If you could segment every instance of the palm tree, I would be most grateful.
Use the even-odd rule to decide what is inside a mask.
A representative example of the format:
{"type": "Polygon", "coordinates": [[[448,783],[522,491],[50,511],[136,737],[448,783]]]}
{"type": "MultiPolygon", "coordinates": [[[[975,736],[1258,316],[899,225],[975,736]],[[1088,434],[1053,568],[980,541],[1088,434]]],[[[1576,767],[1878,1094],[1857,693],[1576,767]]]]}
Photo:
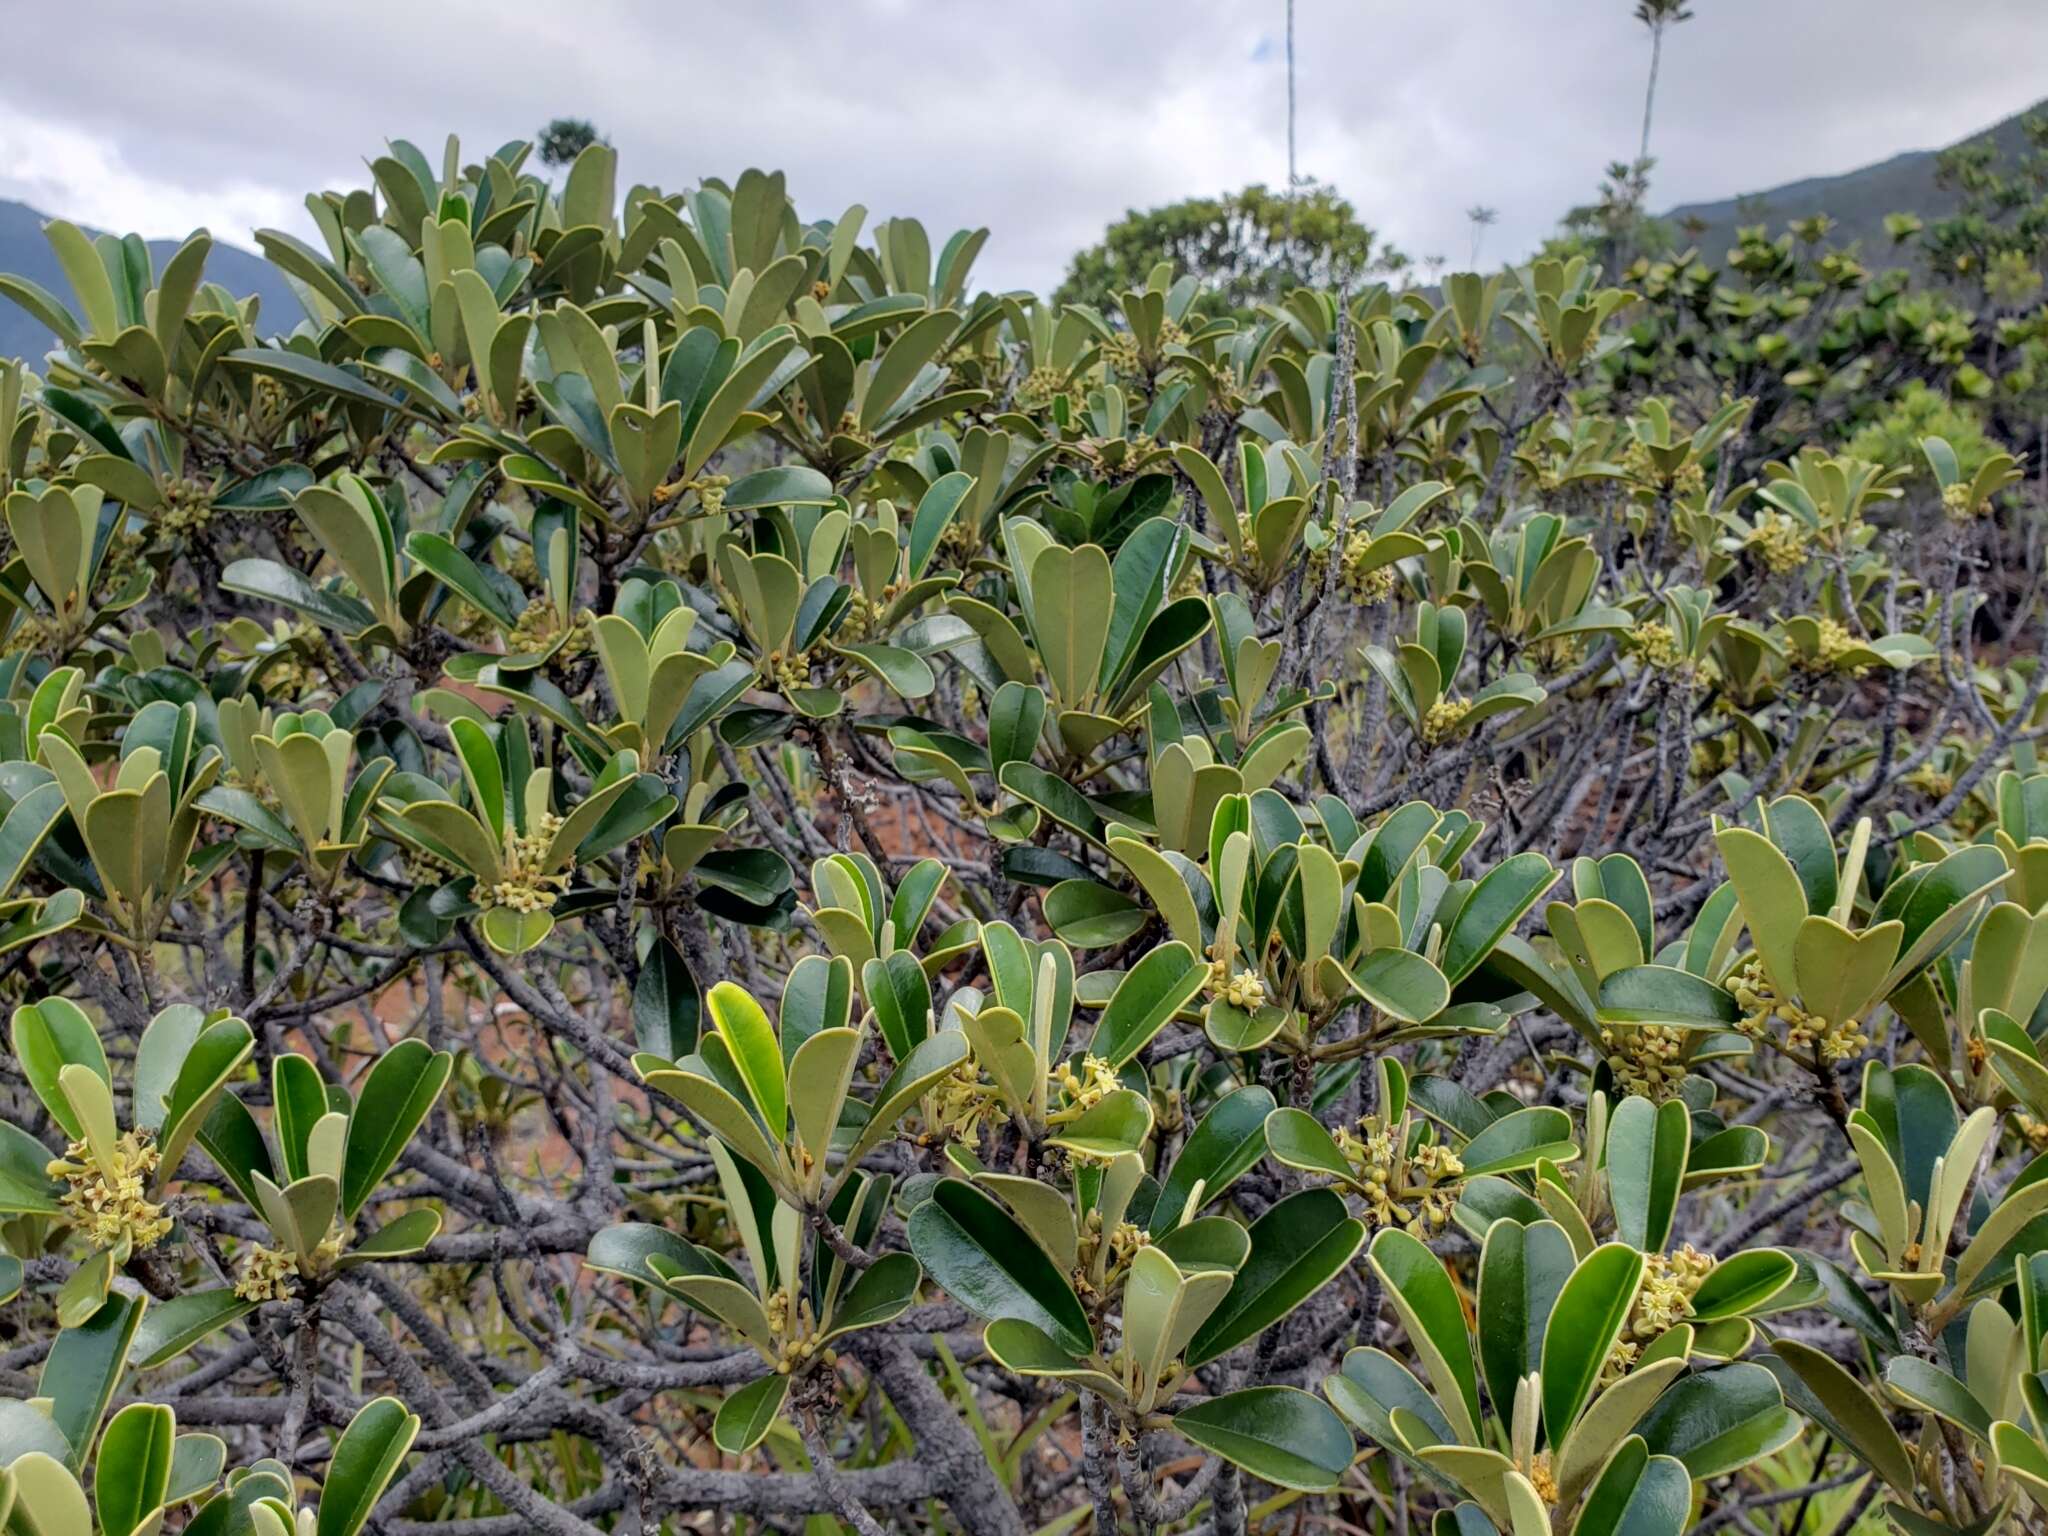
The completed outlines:
{"type": "Polygon", "coordinates": [[[1498,220],[1498,209],[1477,203],[1466,211],[1466,216],[1472,227],[1470,264],[1476,270],[1478,266],[1480,250],[1485,230],[1498,220]]]}
{"type": "Polygon", "coordinates": [[[1661,54],[1662,38],[1667,27],[1691,20],[1693,13],[1685,6],[1685,0],[1638,0],[1634,10],[1635,18],[1649,30],[1652,42],[1652,56],[1646,93],[1639,161],[1647,162],[1655,91],[1661,54]]]}

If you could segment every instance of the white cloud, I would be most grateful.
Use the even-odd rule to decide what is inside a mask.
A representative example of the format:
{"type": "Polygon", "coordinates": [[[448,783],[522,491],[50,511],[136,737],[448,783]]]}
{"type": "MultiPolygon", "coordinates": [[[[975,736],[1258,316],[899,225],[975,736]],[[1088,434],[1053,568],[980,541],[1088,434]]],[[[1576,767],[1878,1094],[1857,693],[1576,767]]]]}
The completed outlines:
{"type": "Polygon", "coordinates": [[[306,223],[299,199],[283,189],[244,179],[224,179],[204,184],[182,184],[139,171],[123,157],[120,147],[86,128],[20,116],[0,120],[0,197],[27,203],[48,215],[105,230],[177,237],[204,226],[218,239],[254,248],[248,233],[255,228],[306,223]]]}

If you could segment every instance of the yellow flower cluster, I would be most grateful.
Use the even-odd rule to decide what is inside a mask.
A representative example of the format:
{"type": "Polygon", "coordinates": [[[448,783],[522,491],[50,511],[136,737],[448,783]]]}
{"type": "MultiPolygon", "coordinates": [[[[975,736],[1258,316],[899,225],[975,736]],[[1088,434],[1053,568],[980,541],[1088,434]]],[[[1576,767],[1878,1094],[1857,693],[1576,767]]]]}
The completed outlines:
{"type": "Polygon", "coordinates": [[[542,813],[531,831],[522,834],[508,828],[503,851],[503,878],[490,890],[491,903],[525,913],[550,909],[569,883],[570,875],[566,872],[544,873],[543,868],[551,841],[562,826],[562,819],[552,813],[542,813]]]}
{"type": "Polygon", "coordinates": [[[766,657],[766,668],[778,688],[786,692],[809,686],[810,659],[808,651],[786,652],[775,648],[766,657]]]}
{"type": "Polygon", "coordinates": [[[1066,387],[1066,379],[1063,372],[1048,365],[1040,365],[1032,369],[1018,389],[1016,403],[1023,409],[1042,408],[1066,387]]]}
{"type": "Polygon", "coordinates": [[[1141,348],[1136,336],[1128,332],[1117,332],[1110,337],[1101,345],[1100,360],[1115,373],[1126,375],[1134,374],[1142,370],[1143,360],[1141,348]]]}
{"type": "MultiPolygon", "coordinates": [[[[769,1296],[765,1309],[771,1332],[777,1341],[776,1371],[784,1376],[802,1368],[820,1354],[816,1319],[809,1296],[798,1296],[793,1309],[789,1290],[783,1286],[769,1296]]],[[[823,1360],[829,1365],[836,1362],[835,1352],[823,1350],[823,1360]]]]}
{"type": "Polygon", "coordinates": [[[1785,1043],[1787,1048],[1829,1061],[1851,1060],[1868,1048],[1869,1040],[1858,1020],[1831,1021],[1808,1012],[1795,1003],[1777,996],[1757,957],[1750,958],[1732,979],[1731,988],[1743,1013],[1737,1027],[1753,1037],[1762,1035],[1774,1016],[1786,1025],[1785,1043]]]}
{"type": "Polygon", "coordinates": [[[1747,542],[1755,548],[1768,570],[1776,574],[1783,574],[1797,569],[1807,561],[1812,534],[1803,523],[1790,515],[1779,513],[1761,519],[1747,542]]]}
{"type": "Polygon", "coordinates": [[[257,1302],[288,1299],[301,1277],[323,1273],[331,1269],[339,1259],[349,1240],[349,1232],[336,1223],[313,1252],[309,1262],[302,1265],[294,1253],[251,1243],[243,1250],[240,1269],[234,1288],[238,1297],[257,1302]]]}
{"type": "Polygon", "coordinates": [[[1210,975],[1204,987],[1207,995],[1246,1012],[1253,1012],[1265,1005],[1268,998],[1263,980],[1257,972],[1247,969],[1231,974],[1228,962],[1221,958],[1210,961],[1210,975]]]}
{"type": "Polygon", "coordinates": [[[1694,1298],[1717,1261],[1686,1243],[1671,1255],[1655,1254],[1647,1255],[1644,1276],[1627,1321],[1602,1371],[1602,1387],[1618,1380],[1634,1368],[1643,1347],[1692,1315],[1694,1298]]]}
{"type": "Polygon", "coordinates": [[[983,1082],[979,1068],[970,1058],[959,1065],[935,1088],[934,1119],[936,1126],[952,1139],[971,1143],[977,1139],[982,1124],[998,1107],[998,1096],[993,1086],[983,1082]]]}
{"type": "Polygon", "coordinates": [[[1864,666],[1844,666],[1845,658],[1861,644],[1846,626],[1834,618],[1822,616],[1817,622],[1818,633],[1815,652],[1794,654],[1794,664],[1805,670],[1818,673],[1845,671],[1851,677],[1861,676],[1868,668],[1864,666]]]}
{"type": "Polygon", "coordinates": [[[1603,1028],[1600,1035],[1618,1086],[1626,1093],[1640,1095],[1658,1103],[1673,1097],[1686,1074],[1683,1030],[1659,1024],[1639,1024],[1603,1028]]]}
{"type": "Polygon", "coordinates": [[[1567,634],[1555,636],[1532,643],[1525,654],[1537,670],[1547,673],[1564,671],[1584,660],[1587,652],[1585,635],[1567,634]]]}
{"type": "Polygon", "coordinates": [[[691,484],[696,489],[701,509],[706,516],[722,515],[724,502],[731,480],[730,476],[718,474],[699,475],[691,484]]]}
{"type": "Polygon", "coordinates": [[[263,673],[263,688],[272,699],[295,699],[319,683],[318,670],[328,654],[325,639],[318,626],[308,621],[300,621],[291,625],[279,635],[280,644],[293,644],[293,648],[283,659],[273,662],[263,673]]]}
{"type": "Polygon", "coordinates": [[[48,648],[69,643],[62,628],[52,619],[24,613],[6,634],[8,649],[12,653],[36,653],[48,648]]]}
{"type": "Polygon", "coordinates": [[[283,1250],[252,1244],[244,1250],[234,1286],[235,1294],[242,1299],[257,1302],[287,1299],[291,1295],[297,1276],[298,1268],[295,1256],[283,1250]]]}
{"type": "Polygon", "coordinates": [[[1675,633],[1668,623],[1657,620],[1646,620],[1635,625],[1628,637],[1628,646],[1647,666],[1660,670],[1669,670],[1678,667],[1683,659],[1675,633]]]}
{"type": "Polygon", "coordinates": [[[1988,511],[1989,502],[1974,498],[1971,484],[1959,482],[1944,487],[1942,493],[1942,503],[1945,514],[1950,521],[1961,524],[1966,523],[1988,511]]]}
{"type": "Polygon", "coordinates": [[[1462,1161],[1447,1147],[1434,1142],[1422,1145],[1409,1157],[1396,1142],[1396,1130],[1381,1125],[1376,1115],[1361,1119],[1356,1130],[1342,1126],[1333,1135],[1338,1147],[1357,1170],[1359,1185],[1375,1227],[1399,1226],[1422,1235],[1443,1229],[1449,1220],[1457,1196],[1453,1185],[1465,1173],[1462,1161]]]}
{"type": "Polygon", "coordinates": [[[1440,698],[1431,705],[1420,723],[1419,733],[1425,745],[1436,746],[1449,739],[1462,725],[1473,705],[1469,699],[1440,698]]]}
{"type": "Polygon", "coordinates": [[[118,1248],[124,1244],[137,1253],[153,1248],[170,1230],[173,1223],[158,1204],[151,1202],[144,1193],[160,1159],[152,1139],[143,1132],[132,1130],[119,1137],[114,1146],[112,1168],[102,1167],[85,1141],[70,1142],[64,1157],[50,1161],[45,1172],[68,1185],[60,1203],[67,1218],[99,1248],[118,1248]]]}
{"type": "Polygon", "coordinates": [[[1869,1046],[1869,1038],[1858,1020],[1831,1021],[1816,1015],[1799,1012],[1796,1018],[1788,1020],[1786,1044],[1789,1049],[1817,1055],[1819,1059],[1834,1062],[1850,1060],[1861,1055],[1869,1046]]]}
{"type": "Polygon", "coordinates": [[[156,530],[174,539],[183,539],[205,528],[212,520],[214,508],[211,482],[188,476],[164,488],[166,506],[153,520],[156,530]]]}
{"type": "Polygon", "coordinates": [[[1730,988],[1744,1013],[1736,1026],[1743,1032],[1754,1037],[1761,1034],[1778,1008],[1779,1001],[1759,957],[1753,955],[1730,977],[1730,988]]]}
{"type": "Polygon", "coordinates": [[[1339,571],[1339,581],[1344,590],[1360,605],[1383,601],[1391,595],[1394,587],[1394,567],[1386,563],[1373,569],[1365,569],[1372,542],[1370,533],[1358,529],[1347,538],[1339,571]]]}
{"type": "Polygon", "coordinates": [[[1071,1107],[1083,1110],[1091,1108],[1109,1094],[1118,1090],[1122,1085],[1113,1067],[1105,1059],[1088,1054],[1082,1060],[1078,1071],[1071,1061],[1061,1064],[1053,1073],[1053,1083],[1066,1097],[1071,1107]]]}
{"type": "Polygon", "coordinates": [[[1666,487],[1676,499],[1700,495],[1707,486],[1701,463],[1689,456],[1667,474],[1660,469],[1647,444],[1637,440],[1629,443],[1620,456],[1622,465],[1639,482],[1666,487]]]}
{"type": "Polygon", "coordinates": [[[589,650],[590,630],[588,614],[579,615],[565,627],[552,600],[544,596],[533,599],[520,614],[507,640],[509,653],[531,655],[546,650],[559,636],[563,637],[559,657],[566,660],[589,650]]]}
{"type": "Polygon", "coordinates": [[[1929,798],[1938,801],[1947,797],[1954,787],[1953,777],[1931,762],[1926,762],[1917,766],[1905,776],[1904,782],[1929,798]]]}
{"type": "MultiPolygon", "coordinates": [[[[889,606],[904,589],[904,583],[893,581],[886,585],[880,595],[871,599],[857,592],[850,597],[835,636],[843,643],[879,637],[889,606]]],[[[950,542],[956,542],[955,535],[966,530],[964,525],[956,522],[948,527],[940,542],[940,550],[944,551],[950,542]]]]}

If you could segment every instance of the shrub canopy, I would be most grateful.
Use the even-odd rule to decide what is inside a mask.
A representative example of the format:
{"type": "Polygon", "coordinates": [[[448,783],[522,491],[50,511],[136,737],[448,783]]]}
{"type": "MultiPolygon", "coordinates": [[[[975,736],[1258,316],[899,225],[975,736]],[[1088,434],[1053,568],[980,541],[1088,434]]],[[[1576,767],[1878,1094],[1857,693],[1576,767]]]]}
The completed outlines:
{"type": "Polygon", "coordinates": [[[1983,290],[1876,275],[1811,229],[1604,271],[1581,254],[1411,292],[1376,283],[1211,296],[1192,272],[1122,273],[1099,305],[976,290],[981,230],[936,237],[912,218],[804,220],[777,173],[620,194],[615,151],[590,141],[554,187],[515,142],[473,162],[451,141],[440,163],[394,142],[364,188],[309,197],[318,240],[258,232],[312,317],[284,336],[206,278],[203,232],[156,271],[140,242],[49,226],[71,292],[0,281],[57,339],[47,359],[0,367],[0,981],[15,1008],[0,1080],[0,1524],[17,1533],[685,1530],[1239,1531],[1285,1517],[1458,1536],[1674,1536],[1802,1511],[1830,1531],[1883,1511],[1904,1532],[2040,1529],[2048,1503],[2048,774],[2039,771],[2041,504],[2014,449],[2036,410],[2041,321],[1983,290]]]}

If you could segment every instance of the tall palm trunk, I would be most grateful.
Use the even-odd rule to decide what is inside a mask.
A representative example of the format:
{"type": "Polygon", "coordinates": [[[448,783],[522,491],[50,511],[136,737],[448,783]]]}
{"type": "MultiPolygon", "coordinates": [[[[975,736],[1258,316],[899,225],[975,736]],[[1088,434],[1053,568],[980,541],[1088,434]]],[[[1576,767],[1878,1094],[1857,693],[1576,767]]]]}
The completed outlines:
{"type": "Polygon", "coordinates": [[[1655,93],[1661,53],[1661,41],[1664,25],[1660,22],[1652,25],[1652,57],[1646,93],[1641,139],[1638,161],[1647,161],[1655,93]]]}

